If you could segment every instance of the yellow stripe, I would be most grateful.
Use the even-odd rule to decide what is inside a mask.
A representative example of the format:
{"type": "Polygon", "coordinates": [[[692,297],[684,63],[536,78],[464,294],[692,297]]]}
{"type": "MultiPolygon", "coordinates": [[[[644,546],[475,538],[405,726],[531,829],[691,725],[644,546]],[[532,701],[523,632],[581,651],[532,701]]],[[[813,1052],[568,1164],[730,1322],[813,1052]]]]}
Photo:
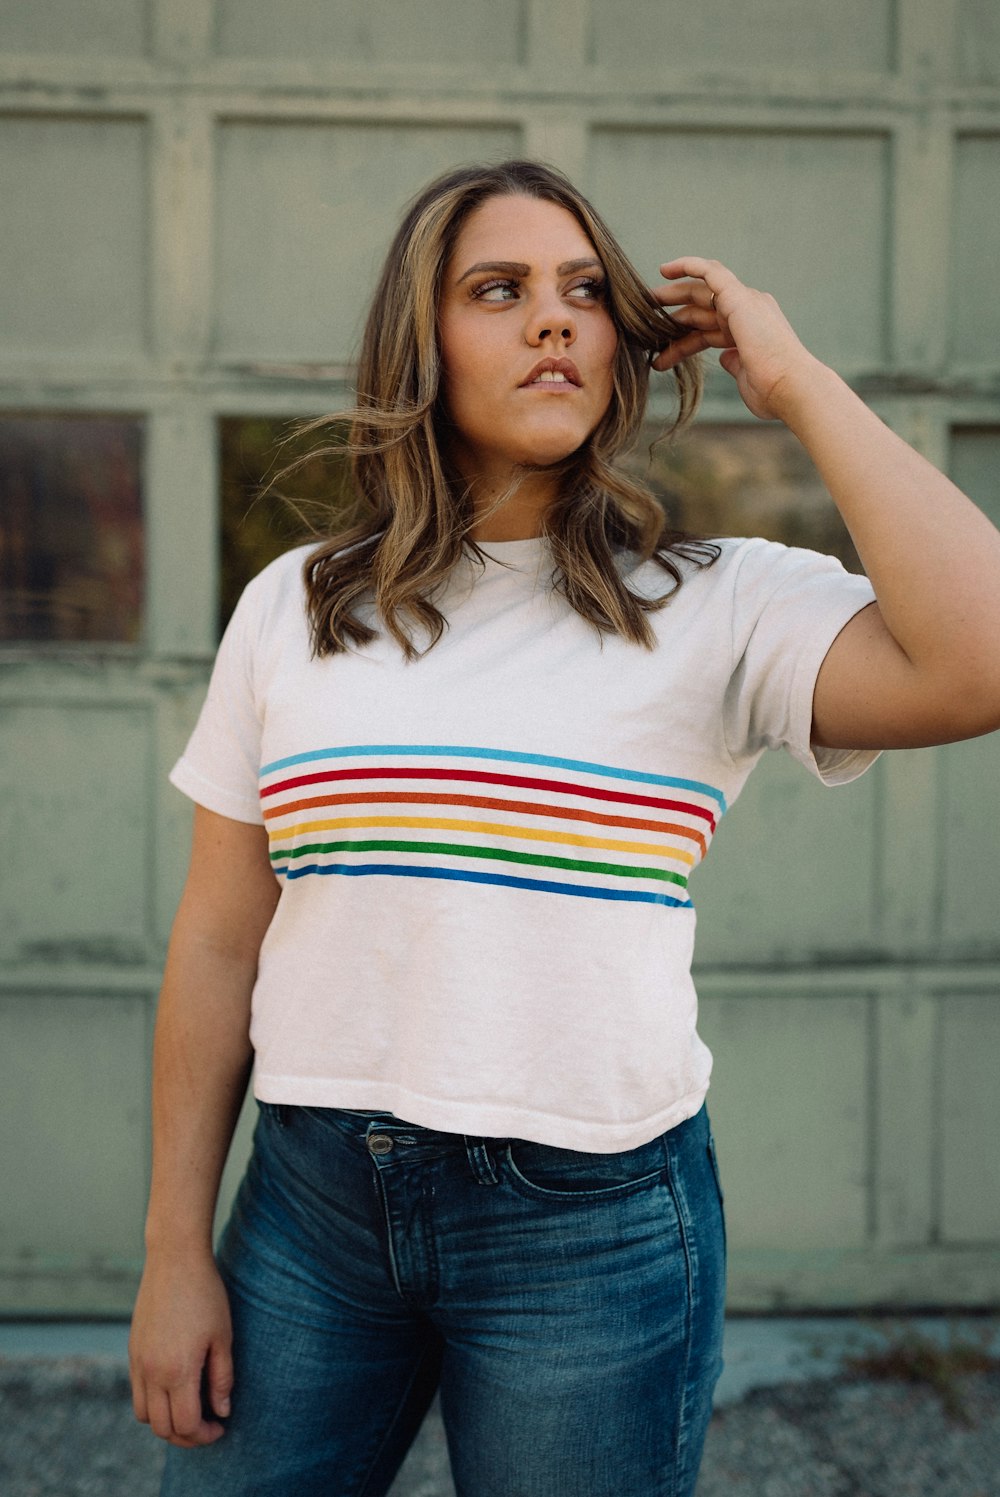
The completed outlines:
{"type": "Polygon", "coordinates": [[[686,850],[670,846],[660,846],[650,843],[591,837],[585,835],[531,828],[520,828],[501,823],[480,822],[448,818],[383,816],[367,817],[345,817],[305,823],[278,829],[271,836],[271,847],[301,835],[347,828],[412,828],[462,831],[525,840],[568,844],[592,848],[644,854],[673,859],[691,866],[695,865],[695,855],[686,850]]]}

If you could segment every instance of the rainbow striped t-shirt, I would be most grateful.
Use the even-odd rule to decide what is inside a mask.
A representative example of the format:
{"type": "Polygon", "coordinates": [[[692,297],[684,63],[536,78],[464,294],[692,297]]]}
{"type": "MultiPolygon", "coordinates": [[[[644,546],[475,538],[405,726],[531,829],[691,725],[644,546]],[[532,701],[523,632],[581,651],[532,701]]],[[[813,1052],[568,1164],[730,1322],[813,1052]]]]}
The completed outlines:
{"type": "MultiPolygon", "coordinates": [[[[487,562],[462,561],[439,604],[449,623],[442,640],[411,664],[385,634],[365,648],[321,660],[311,656],[301,577],[304,548],[278,559],[247,588],[223,640],[197,728],[170,778],[196,802],[221,815],[261,825],[281,897],[261,951],[252,1015],[256,1094],[263,1100],[318,1106],[383,1109],[426,1127],[610,1152],[635,1147],[699,1110],[712,1061],[698,1034],[690,969],[695,921],[690,882],[722,818],[765,748],[783,746],[830,784],[854,778],[875,755],[810,749],[811,691],[826,649],[847,620],[872,599],[870,586],[828,558],[762,541],[724,541],[718,563],[690,573],[667,607],[649,615],[658,636],[653,651],[596,632],[553,591],[547,544],[536,540],[487,545],[487,562]]],[[[663,588],[664,573],[646,566],[631,574],[630,586],[663,588]]]]}

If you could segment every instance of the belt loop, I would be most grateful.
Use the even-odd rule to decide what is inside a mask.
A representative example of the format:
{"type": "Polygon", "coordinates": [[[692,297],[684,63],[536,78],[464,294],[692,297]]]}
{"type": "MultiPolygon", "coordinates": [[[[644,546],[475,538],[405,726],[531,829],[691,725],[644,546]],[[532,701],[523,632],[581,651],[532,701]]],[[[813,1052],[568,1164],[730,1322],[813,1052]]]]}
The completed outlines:
{"type": "Polygon", "coordinates": [[[474,1178],[481,1184],[497,1185],[499,1181],[485,1138],[462,1135],[474,1178]]]}

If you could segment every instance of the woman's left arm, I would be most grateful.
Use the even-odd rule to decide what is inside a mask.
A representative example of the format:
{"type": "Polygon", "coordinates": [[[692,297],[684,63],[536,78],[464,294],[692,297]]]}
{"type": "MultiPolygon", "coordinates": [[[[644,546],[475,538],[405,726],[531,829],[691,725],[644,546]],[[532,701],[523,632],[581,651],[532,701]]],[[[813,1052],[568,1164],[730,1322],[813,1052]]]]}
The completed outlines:
{"type": "Polygon", "coordinates": [[[820,669],[813,701],[813,742],[835,748],[907,748],[971,737],[1000,728],[1000,532],[960,490],[890,429],[829,369],[803,347],[772,296],[749,288],[717,261],[688,256],[660,267],[670,284],[656,288],[654,294],[691,333],[668,346],[653,362],[661,371],[706,348],[720,348],[720,363],[735,380],[748,410],[762,419],[781,419],[804,445],[844,519],[876,594],[876,603],[858,613],[837,636],[820,669]]]}

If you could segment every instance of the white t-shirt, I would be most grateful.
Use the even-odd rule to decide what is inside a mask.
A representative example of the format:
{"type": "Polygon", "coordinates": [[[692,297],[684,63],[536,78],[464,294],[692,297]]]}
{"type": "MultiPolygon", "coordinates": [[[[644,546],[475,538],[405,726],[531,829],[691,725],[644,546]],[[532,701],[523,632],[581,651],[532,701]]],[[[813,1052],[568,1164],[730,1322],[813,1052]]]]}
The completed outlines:
{"type": "MultiPolygon", "coordinates": [[[[696,922],[687,881],[764,749],[782,745],[829,785],[854,779],[878,756],[870,752],[810,750],[812,696],[819,665],[842,626],[873,598],[871,586],[829,557],[756,539],[721,541],[721,559],[703,571],[682,562],[686,581],[665,609],[647,615],[659,641],[654,651],[598,632],[552,590],[549,546],[541,539],[489,544],[486,566],[464,557],[437,600],[449,627],[428,654],[409,664],[384,630],[370,647],[312,659],[301,570],[310,547],[289,551],[246,588],[222,641],[202,714],[171,781],[199,804],[228,817],[266,825],[281,898],[263,942],[252,1006],[256,1096],[269,1102],[385,1110],[418,1125],[463,1134],[522,1138],[579,1150],[615,1152],[638,1146],[697,1112],[707,1092],[712,1057],[696,1033],[697,1004],[689,970],[696,922]]],[[[662,593],[670,579],[650,563],[631,571],[629,586],[662,593]]]]}

